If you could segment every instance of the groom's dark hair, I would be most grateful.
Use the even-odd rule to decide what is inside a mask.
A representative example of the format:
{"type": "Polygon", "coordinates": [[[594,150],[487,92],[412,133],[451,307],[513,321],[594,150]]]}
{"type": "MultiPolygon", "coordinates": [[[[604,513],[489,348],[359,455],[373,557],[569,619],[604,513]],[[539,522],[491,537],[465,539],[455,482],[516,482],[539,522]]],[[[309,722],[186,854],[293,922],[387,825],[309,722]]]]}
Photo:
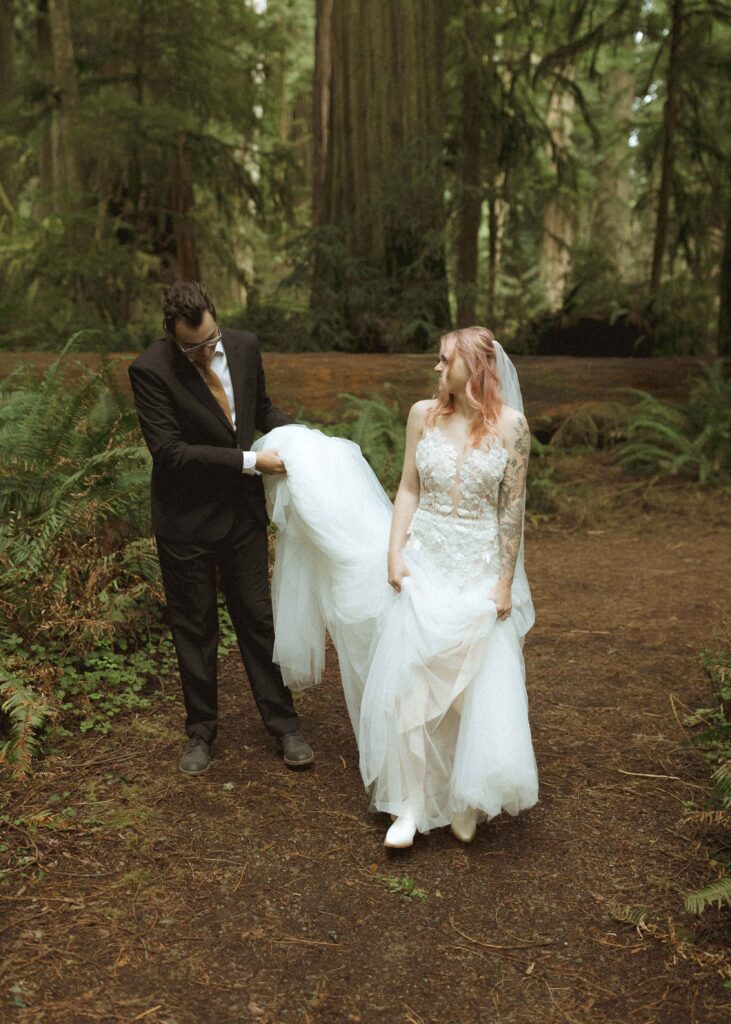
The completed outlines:
{"type": "Polygon", "coordinates": [[[204,285],[197,281],[177,281],[166,290],[162,297],[161,302],[163,314],[163,327],[167,333],[174,336],[176,319],[180,319],[192,327],[196,327],[200,325],[206,310],[217,320],[216,310],[204,285]]]}

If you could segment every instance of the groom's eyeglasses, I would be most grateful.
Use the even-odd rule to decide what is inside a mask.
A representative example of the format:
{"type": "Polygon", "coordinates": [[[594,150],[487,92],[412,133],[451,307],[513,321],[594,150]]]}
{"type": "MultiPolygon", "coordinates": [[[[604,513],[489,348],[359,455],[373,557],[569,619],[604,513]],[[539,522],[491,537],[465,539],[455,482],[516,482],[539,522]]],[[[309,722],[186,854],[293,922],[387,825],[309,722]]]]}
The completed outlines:
{"type": "Polygon", "coordinates": [[[196,352],[202,349],[214,349],[218,343],[218,342],[222,340],[222,335],[219,328],[218,334],[213,338],[192,346],[183,346],[175,339],[173,339],[179,348],[185,355],[189,357],[196,352]]]}

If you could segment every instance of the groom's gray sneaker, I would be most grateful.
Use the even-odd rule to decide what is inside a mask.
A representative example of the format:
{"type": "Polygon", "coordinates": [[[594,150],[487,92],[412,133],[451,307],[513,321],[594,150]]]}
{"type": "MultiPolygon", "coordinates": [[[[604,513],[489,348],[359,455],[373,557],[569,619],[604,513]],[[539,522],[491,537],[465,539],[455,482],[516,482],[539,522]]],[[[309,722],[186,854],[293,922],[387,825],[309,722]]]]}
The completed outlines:
{"type": "Polygon", "coordinates": [[[208,769],[212,754],[211,746],[201,737],[192,735],[189,739],[185,749],[179,761],[179,769],[187,775],[198,775],[203,773],[208,769]]]}
{"type": "Polygon", "coordinates": [[[285,764],[290,767],[295,768],[303,767],[314,762],[314,754],[310,746],[299,731],[295,731],[281,736],[279,742],[285,764]]]}

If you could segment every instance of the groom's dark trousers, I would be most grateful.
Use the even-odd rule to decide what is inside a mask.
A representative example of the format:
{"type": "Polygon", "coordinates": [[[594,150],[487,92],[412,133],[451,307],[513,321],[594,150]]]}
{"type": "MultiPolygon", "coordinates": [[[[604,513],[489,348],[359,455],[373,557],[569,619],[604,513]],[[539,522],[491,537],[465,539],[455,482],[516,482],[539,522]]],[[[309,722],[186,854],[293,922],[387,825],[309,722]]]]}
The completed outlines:
{"type": "Polygon", "coordinates": [[[274,637],[267,561],[267,517],[261,477],[242,473],[244,450],[250,450],[256,429],[263,432],[291,422],[268,398],[258,341],[252,333],[223,329],[222,340],[233,386],[236,421],[235,432],[197,369],[169,337],[156,341],[135,360],[129,370],[140,425],[152,457],[152,520],[167,602],[166,613],[177,653],[186,710],[186,732],[212,743],[217,732],[217,575],[220,581],[257,706],[267,730],[277,737],[300,728],[290,693],[272,659],[274,637]]]}

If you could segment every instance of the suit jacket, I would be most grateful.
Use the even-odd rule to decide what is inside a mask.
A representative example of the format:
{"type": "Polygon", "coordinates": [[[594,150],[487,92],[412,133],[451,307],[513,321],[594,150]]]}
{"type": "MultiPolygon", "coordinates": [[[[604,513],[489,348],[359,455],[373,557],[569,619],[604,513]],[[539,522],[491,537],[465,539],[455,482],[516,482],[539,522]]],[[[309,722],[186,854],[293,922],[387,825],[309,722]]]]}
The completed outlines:
{"type": "Polygon", "coordinates": [[[273,406],[267,394],[258,338],[252,333],[222,328],[222,341],[231,375],[237,423],[235,432],[196,368],[169,337],[157,340],[130,365],[129,372],[138,418],[153,461],[151,485],[153,533],[166,539],[181,541],[217,541],[227,534],[232,525],[237,507],[266,524],[267,518],[261,477],[243,473],[243,451],[250,449],[256,429],[264,433],[292,421],[280,410],[273,406]]]}

